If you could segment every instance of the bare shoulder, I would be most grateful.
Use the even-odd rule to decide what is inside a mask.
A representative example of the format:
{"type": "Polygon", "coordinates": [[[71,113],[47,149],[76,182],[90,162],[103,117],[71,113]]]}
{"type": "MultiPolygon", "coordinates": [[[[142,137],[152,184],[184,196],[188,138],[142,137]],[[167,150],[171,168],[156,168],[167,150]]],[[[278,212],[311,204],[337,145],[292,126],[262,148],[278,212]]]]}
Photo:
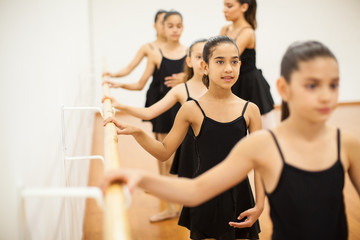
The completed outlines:
{"type": "Polygon", "coordinates": [[[227,32],[230,26],[231,25],[225,25],[221,28],[220,33],[220,35],[225,35],[227,32]]]}
{"type": "Polygon", "coordinates": [[[147,56],[152,52],[154,47],[153,46],[151,42],[150,42],[143,44],[140,49],[140,51],[141,51],[147,56]]]}
{"type": "Polygon", "coordinates": [[[242,43],[246,42],[247,43],[251,43],[255,41],[255,32],[253,28],[249,27],[246,27],[242,29],[239,35],[239,37],[237,37],[237,43],[242,42],[242,43]]]}
{"type": "Polygon", "coordinates": [[[359,137],[354,136],[352,133],[345,131],[341,131],[340,136],[340,140],[343,147],[344,145],[346,153],[349,154],[354,153],[354,151],[358,151],[360,154],[360,141],[359,137]]]}
{"type": "Polygon", "coordinates": [[[179,84],[173,87],[170,91],[173,92],[174,96],[175,94],[176,96],[179,100],[182,99],[186,98],[186,92],[185,83],[180,83],[182,84],[179,84]]]}
{"type": "Polygon", "coordinates": [[[188,111],[189,113],[194,112],[194,109],[198,109],[197,105],[196,105],[195,101],[188,101],[184,103],[181,108],[187,109],[184,111],[188,111]]]}
{"type": "Polygon", "coordinates": [[[257,105],[251,102],[248,103],[247,111],[251,112],[251,113],[255,114],[259,113],[260,115],[260,111],[257,105]]]}
{"type": "Polygon", "coordinates": [[[268,130],[262,130],[255,131],[239,142],[242,146],[242,149],[246,150],[246,152],[259,162],[261,162],[265,159],[266,159],[269,154],[273,149],[273,145],[268,143],[271,143],[272,139],[272,137],[268,130]]]}

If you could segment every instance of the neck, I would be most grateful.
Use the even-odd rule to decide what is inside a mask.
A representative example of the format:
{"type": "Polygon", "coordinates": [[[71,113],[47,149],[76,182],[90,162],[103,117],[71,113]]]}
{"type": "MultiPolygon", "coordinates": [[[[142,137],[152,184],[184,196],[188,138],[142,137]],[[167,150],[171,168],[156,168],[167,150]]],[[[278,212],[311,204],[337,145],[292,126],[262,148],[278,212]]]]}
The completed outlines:
{"type": "Polygon", "coordinates": [[[302,136],[304,138],[309,140],[312,139],[316,138],[321,133],[323,133],[326,128],[326,124],[324,122],[318,123],[311,122],[305,120],[300,117],[292,116],[290,115],[285,124],[288,125],[293,133],[298,136],[302,136]]]}
{"type": "Polygon", "coordinates": [[[240,17],[232,23],[233,27],[234,30],[239,29],[245,26],[248,26],[249,24],[243,16],[241,17],[240,17]]]}
{"type": "Polygon", "coordinates": [[[218,101],[225,100],[226,100],[233,96],[233,94],[230,87],[230,89],[219,88],[221,87],[219,87],[214,85],[212,86],[210,82],[209,90],[208,88],[207,95],[214,99],[218,101]]]}
{"type": "Polygon", "coordinates": [[[198,74],[194,73],[194,76],[190,79],[193,80],[195,82],[201,82],[199,83],[203,84],[202,81],[203,73],[198,74]]]}
{"type": "Polygon", "coordinates": [[[180,46],[180,42],[178,40],[174,41],[168,40],[166,43],[166,47],[169,49],[173,49],[178,47],[180,46]]]}
{"type": "Polygon", "coordinates": [[[165,42],[166,42],[166,38],[163,36],[161,36],[157,35],[157,37],[155,41],[156,42],[160,43],[165,42]]]}

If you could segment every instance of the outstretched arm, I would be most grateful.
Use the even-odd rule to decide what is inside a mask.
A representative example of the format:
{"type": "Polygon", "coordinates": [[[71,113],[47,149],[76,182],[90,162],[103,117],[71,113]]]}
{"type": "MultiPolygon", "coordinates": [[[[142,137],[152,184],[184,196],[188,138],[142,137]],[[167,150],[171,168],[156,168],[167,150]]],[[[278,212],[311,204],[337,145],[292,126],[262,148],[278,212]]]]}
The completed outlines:
{"type": "Polygon", "coordinates": [[[173,88],[159,101],[149,107],[144,108],[134,107],[126,105],[120,103],[112,96],[104,96],[102,100],[102,102],[106,99],[111,99],[111,100],[113,107],[119,110],[127,113],[143,120],[150,120],[160,115],[168,110],[178,102],[181,100],[178,97],[179,88],[173,88]]]}
{"type": "Polygon", "coordinates": [[[130,74],[139,64],[146,55],[147,57],[148,44],[144,44],[138,51],[133,59],[127,66],[116,73],[113,74],[109,72],[106,72],[102,75],[107,75],[111,77],[117,78],[126,76],[130,74]]]}
{"type": "Polygon", "coordinates": [[[180,108],[175,120],[173,126],[171,130],[164,140],[161,142],[157,140],[150,136],[141,129],[137,127],[127,124],[121,122],[112,117],[104,120],[104,126],[109,122],[113,122],[118,128],[118,134],[128,135],[132,135],[139,144],[148,152],[156,158],[161,161],[166,161],[176,150],[179,147],[185,136],[189,127],[189,122],[187,118],[189,114],[186,109],[180,108]]]}
{"type": "Polygon", "coordinates": [[[148,58],[148,59],[145,71],[138,82],[128,84],[126,83],[118,83],[116,86],[124,89],[136,91],[137,90],[142,90],[150,77],[151,77],[155,69],[155,62],[150,58],[148,58]]]}
{"type": "Polygon", "coordinates": [[[137,186],[163,199],[173,202],[177,202],[189,206],[196,206],[206,201],[232,187],[244,179],[249,171],[260,166],[257,160],[258,148],[261,148],[265,141],[258,141],[262,137],[254,135],[240,141],[233,149],[225,160],[213,168],[194,179],[180,178],[172,178],[149,173],[141,170],[121,169],[115,170],[106,174],[101,188],[104,190],[113,182],[118,181],[128,184],[130,190],[137,186]]]}

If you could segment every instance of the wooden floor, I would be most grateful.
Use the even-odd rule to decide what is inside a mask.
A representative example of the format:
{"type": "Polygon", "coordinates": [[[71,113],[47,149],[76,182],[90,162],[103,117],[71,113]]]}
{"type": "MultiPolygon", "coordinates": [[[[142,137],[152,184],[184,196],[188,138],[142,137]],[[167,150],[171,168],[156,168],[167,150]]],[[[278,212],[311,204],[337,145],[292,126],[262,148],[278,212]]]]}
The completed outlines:
{"type": "MultiPolygon", "coordinates": [[[[176,240],[189,239],[189,231],[186,229],[177,225],[177,219],[170,220],[159,223],[150,223],[149,218],[164,207],[160,200],[138,189],[133,194],[133,202],[128,212],[132,236],[132,240],[176,240]]],[[[156,160],[139,146],[131,136],[119,136],[119,146],[120,158],[124,167],[141,168],[153,172],[158,172],[156,160]]],[[[360,240],[360,199],[347,176],[346,180],[344,193],[349,229],[349,240],[360,240]]],[[[343,130],[350,131],[360,139],[360,105],[352,105],[348,106],[342,106],[337,109],[330,120],[330,123],[339,127],[343,130]]],[[[84,222],[83,235],[83,240],[97,240],[102,239],[102,212],[93,200],[88,200],[86,210],[84,222]]],[[[97,115],[94,129],[92,154],[97,155],[103,155],[103,130],[101,117],[97,115]]],[[[272,224],[269,215],[269,205],[266,203],[265,209],[260,218],[260,223],[262,231],[260,235],[260,239],[271,239],[272,224]]],[[[98,186],[101,180],[103,169],[101,161],[93,160],[90,167],[89,186],[98,186]]],[[[130,116],[120,115],[119,117],[125,121],[139,126],[151,133],[151,123],[141,121],[130,116]]],[[[275,112],[279,117],[279,111],[275,112]]]]}

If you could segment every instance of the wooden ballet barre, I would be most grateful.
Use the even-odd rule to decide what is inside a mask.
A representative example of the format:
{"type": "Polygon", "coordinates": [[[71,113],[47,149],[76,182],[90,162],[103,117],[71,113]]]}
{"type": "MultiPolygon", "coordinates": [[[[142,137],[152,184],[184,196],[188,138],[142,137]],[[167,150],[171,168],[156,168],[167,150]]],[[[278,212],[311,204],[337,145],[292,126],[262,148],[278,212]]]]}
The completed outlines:
{"type": "MultiPolygon", "coordinates": [[[[127,205],[129,204],[123,186],[119,184],[113,184],[106,191],[104,199],[105,206],[104,211],[104,239],[107,240],[119,239],[126,240],[130,240],[131,238],[129,224],[126,211],[127,205]]],[[[116,127],[113,123],[109,123],[105,126],[104,143],[104,147],[105,171],[120,168],[120,161],[118,149],[118,140],[116,127]]],[[[110,99],[106,99],[103,104],[103,108],[104,120],[108,117],[114,116],[113,108],[110,99]]],[[[110,91],[108,85],[104,83],[103,90],[104,95],[110,95],[110,91]]]]}

